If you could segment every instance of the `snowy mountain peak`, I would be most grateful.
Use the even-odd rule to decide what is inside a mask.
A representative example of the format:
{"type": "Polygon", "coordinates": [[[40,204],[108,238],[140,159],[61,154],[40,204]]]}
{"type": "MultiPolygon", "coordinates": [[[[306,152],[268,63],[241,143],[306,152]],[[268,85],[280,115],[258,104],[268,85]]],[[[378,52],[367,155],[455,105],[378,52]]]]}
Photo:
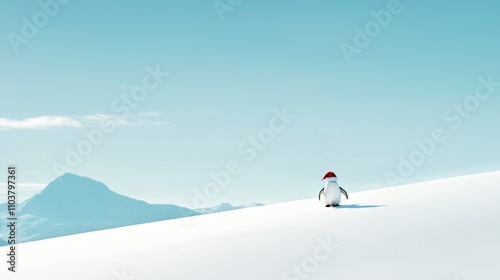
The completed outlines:
{"type": "Polygon", "coordinates": [[[75,192],[84,192],[88,193],[90,191],[110,191],[108,187],[102,183],[98,181],[85,177],[70,173],[66,173],[52,181],[48,185],[42,192],[69,192],[75,194],[75,192]]]}
{"type": "MultiPolygon", "coordinates": [[[[19,242],[23,242],[49,238],[78,233],[124,226],[197,215],[201,214],[190,209],[173,205],[154,205],[118,194],[110,189],[104,184],[86,177],[68,173],[57,178],[48,184],[46,188],[19,206],[17,214],[23,217],[20,223],[19,242]]],[[[8,236],[7,227],[0,229],[0,239],[4,239],[8,236]]],[[[5,216],[6,212],[0,210],[0,217],[5,216]]]]}
{"type": "MultiPolygon", "coordinates": [[[[100,182],[84,177],[68,173],[52,181],[48,186],[35,196],[23,203],[21,207],[23,214],[28,214],[48,218],[55,218],[65,220],[77,220],[81,217],[89,218],[97,218],[102,215],[100,212],[107,209],[110,210],[120,205],[128,199],[110,190],[107,186],[100,182]]],[[[145,202],[129,199],[138,204],[146,204],[145,202]]]]}

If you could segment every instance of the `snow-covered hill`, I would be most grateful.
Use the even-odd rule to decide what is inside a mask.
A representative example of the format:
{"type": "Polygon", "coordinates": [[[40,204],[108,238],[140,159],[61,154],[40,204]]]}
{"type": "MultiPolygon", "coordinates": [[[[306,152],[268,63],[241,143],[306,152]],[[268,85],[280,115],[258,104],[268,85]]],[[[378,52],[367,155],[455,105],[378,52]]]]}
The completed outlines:
{"type": "MultiPolygon", "coordinates": [[[[20,204],[18,208],[19,223],[18,241],[23,242],[43,239],[79,233],[130,225],[197,215],[200,213],[190,209],[173,205],[156,205],[124,196],[112,191],[104,184],[86,177],[79,176],[72,174],[66,174],[51,182],[45,189],[28,200],[20,204]]],[[[1,227],[0,232],[0,239],[5,239],[8,234],[6,227],[1,227]]],[[[4,221],[7,214],[4,206],[0,211],[0,219],[4,221]]]]}
{"type": "MultiPolygon", "coordinates": [[[[360,279],[471,280],[500,280],[500,171],[351,194],[350,199],[337,208],[327,208],[316,199],[312,199],[146,224],[63,237],[23,244],[18,247],[19,273],[7,272],[6,267],[0,269],[0,279],[15,280],[89,280],[156,280],[173,279],[177,280],[272,279],[280,280],[323,279],[360,279]]],[[[7,255],[7,247],[0,247],[0,255],[7,255]]],[[[318,190],[311,190],[312,197],[318,190]]]]}

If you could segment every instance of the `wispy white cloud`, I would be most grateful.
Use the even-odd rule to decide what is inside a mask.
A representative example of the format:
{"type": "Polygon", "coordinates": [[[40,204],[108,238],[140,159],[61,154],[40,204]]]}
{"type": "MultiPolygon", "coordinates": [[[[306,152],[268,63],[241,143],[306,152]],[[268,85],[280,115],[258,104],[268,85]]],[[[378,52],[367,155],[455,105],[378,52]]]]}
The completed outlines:
{"type": "Polygon", "coordinates": [[[15,129],[34,130],[53,128],[70,127],[70,128],[91,126],[104,120],[106,120],[117,126],[152,126],[165,124],[168,122],[157,120],[157,118],[162,115],[157,112],[143,112],[128,116],[125,118],[118,115],[97,114],[82,116],[42,116],[17,120],[15,119],[0,118],[0,131],[11,130],[15,129]]]}
{"type": "Polygon", "coordinates": [[[116,115],[97,114],[93,115],[85,116],[83,119],[87,121],[99,122],[103,120],[106,120],[118,126],[127,126],[150,125],[158,125],[165,124],[168,122],[148,119],[145,118],[150,117],[156,117],[161,115],[155,112],[147,112],[145,113],[139,113],[135,115],[131,115],[126,118],[116,115]]]}
{"type": "Polygon", "coordinates": [[[82,123],[75,119],[67,117],[61,116],[40,116],[38,117],[28,118],[20,120],[0,118],[0,130],[21,129],[43,129],[61,127],[81,127],[82,123]]]}
{"type": "MultiPolygon", "coordinates": [[[[19,189],[20,190],[39,191],[46,187],[47,185],[47,183],[18,183],[17,186],[19,189]]],[[[4,183],[0,183],[0,187],[2,188],[6,188],[8,184],[4,183]]]]}
{"type": "MultiPolygon", "coordinates": [[[[21,203],[27,199],[31,198],[34,195],[38,193],[44,189],[47,185],[47,183],[18,183],[17,186],[17,203],[21,203]]],[[[7,202],[7,192],[0,192],[0,204],[7,202]]],[[[0,183],[0,188],[2,189],[6,189],[7,185],[6,183],[0,183]]],[[[3,210],[1,209],[0,209],[1,212],[3,210]]]]}

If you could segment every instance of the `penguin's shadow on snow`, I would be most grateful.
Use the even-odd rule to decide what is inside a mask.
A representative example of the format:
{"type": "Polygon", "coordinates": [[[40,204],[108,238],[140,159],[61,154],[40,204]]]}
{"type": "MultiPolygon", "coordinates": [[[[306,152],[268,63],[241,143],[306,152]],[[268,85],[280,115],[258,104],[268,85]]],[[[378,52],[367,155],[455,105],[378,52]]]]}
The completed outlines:
{"type": "Polygon", "coordinates": [[[332,208],[343,209],[358,209],[369,208],[373,208],[384,207],[388,205],[372,205],[354,204],[349,204],[347,205],[340,205],[332,208]]]}

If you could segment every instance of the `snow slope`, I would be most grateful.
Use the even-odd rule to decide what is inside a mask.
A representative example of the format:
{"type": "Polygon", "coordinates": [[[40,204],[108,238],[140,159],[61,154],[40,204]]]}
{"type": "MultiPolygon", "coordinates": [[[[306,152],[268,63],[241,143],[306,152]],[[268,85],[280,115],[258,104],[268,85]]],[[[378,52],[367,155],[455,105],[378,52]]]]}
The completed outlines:
{"type": "MultiPolygon", "coordinates": [[[[500,279],[500,172],[494,172],[350,194],[350,199],[337,208],[327,208],[316,199],[312,199],[126,227],[51,239],[22,244],[18,248],[19,272],[15,274],[7,271],[4,261],[0,270],[0,279],[47,280],[161,280],[234,279],[238,280],[289,279],[385,279],[445,280],[500,279]]],[[[0,254],[5,256],[8,247],[0,247],[0,254]]],[[[319,190],[311,190],[312,196],[319,190]]]]}

